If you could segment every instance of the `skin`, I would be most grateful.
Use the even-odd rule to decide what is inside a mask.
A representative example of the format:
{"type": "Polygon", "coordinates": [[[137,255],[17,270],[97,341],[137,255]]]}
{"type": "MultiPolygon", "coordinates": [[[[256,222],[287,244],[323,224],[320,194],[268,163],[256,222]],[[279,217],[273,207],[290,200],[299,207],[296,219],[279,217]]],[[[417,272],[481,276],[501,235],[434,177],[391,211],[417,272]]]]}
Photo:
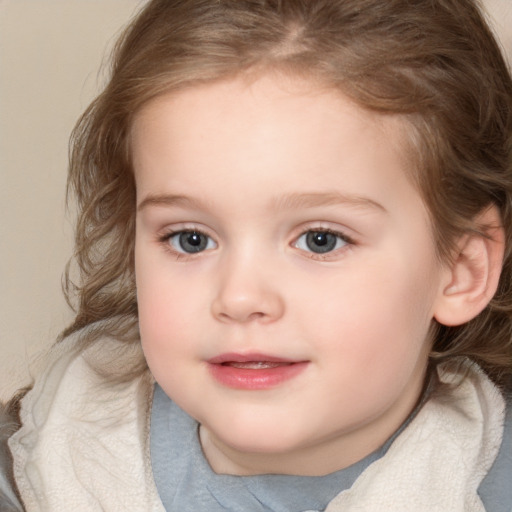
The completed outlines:
{"type": "Polygon", "coordinates": [[[133,127],[132,142],[138,206],[135,253],[140,326],[143,349],[153,375],[165,392],[200,424],[200,438],[205,455],[215,472],[241,475],[271,473],[323,475],[350,465],[381,446],[409,415],[422,391],[430,346],[429,331],[433,319],[441,310],[443,293],[450,281],[449,270],[439,263],[426,208],[408,176],[408,167],[401,120],[364,111],[339,93],[300,81],[273,75],[250,82],[239,79],[198,86],[157,98],[140,110],[133,127]],[[218,382],[209,370],[208,360],[223,353],[258,353],[305,363],[304,369],[292,378],[266,389],[235,389],[218,382]],[[307,243],[305,232],[331,230],[336,248],[321,255],[307,243]],[[205,249],[191,255],[184,250],[178,235],[186,229],[202,233],[205,249]]]}

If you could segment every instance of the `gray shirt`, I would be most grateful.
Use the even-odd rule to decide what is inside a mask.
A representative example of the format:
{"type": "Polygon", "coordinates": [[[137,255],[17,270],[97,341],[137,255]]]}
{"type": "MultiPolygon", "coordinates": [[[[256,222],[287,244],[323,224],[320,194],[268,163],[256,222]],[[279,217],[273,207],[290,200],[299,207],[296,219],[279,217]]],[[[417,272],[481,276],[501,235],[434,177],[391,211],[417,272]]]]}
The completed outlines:
{"type": "MultiPolygon", "coordinates": [[[[199,442],[197,422],[189,416],[168,398],[160,387],[156,384],[151,421],[151,456],[154,478],[162,503],[167,511],[185,511],[282,512],[323,511],[334,497],[342,491],[349,488],[367,466],[384,455],[393,441],[414,415],[378,450],[350,467],[322,477],[313,477],[282,475],[236,476],[228,475],[219,475],[213,472],[204,456],[199,442]]],[[[488,512],[512,512],[512,414],[509,406],[506,432],[500,453],[492,469],[480,487],[479,492],[488,512]]]]}

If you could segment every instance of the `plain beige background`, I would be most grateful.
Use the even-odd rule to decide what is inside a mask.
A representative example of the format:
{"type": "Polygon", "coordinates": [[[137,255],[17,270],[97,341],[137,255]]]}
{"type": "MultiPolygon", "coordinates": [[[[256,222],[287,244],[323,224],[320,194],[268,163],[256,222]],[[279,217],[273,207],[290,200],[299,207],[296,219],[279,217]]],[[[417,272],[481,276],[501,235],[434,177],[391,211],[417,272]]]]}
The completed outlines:
{"type": "MultiPolygon", "coordinates": [[[[65,212],[64,200],[67,160],[67,141],[74,122],[100,88],[105,75],[98,71],[120,29],[144,0],[0,0],[0,308],[0,398],[6,398],[28,379],[28,360],[51,342],[72,317],[61,294],[61,276],[66,262],[71,254],[71,222],[65,212]]],[[[504,45],[512,56],[512,0],[485,0],[504,45]]]]}
{"type": "Polygon", "coordinates": [[[99,69],[119,31],[140,4],[140,0],[0,0],[0,399],[9,396],[26,378],[28,360],[44,346],[52,342],[71,317],[61,291],[61,275],[71,252],[71,215],[66,217],[64,200],[67,162],[67,146],[69,134],[76,120],[100,88],[105,75],[99,69]]]}

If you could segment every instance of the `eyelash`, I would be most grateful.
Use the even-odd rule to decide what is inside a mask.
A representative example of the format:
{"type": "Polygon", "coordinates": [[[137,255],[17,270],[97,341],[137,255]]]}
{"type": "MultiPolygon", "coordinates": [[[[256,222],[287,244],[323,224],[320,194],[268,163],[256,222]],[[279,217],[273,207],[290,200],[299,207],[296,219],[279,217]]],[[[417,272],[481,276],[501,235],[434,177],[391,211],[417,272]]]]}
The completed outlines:
{"type": "MultiPolygon", "coordinates": [[[[323,227],[310,227],[304,230],[296,237],[291,245],[298,249],[310,259],[321,260],[327,260],[347,249],[355,244],[354,240],[343,232],[323,227]],[[318,234],[326,234],[336,237],[335,245],[338,245],[340,241],[344,244],[342,247],[335,247],[323,253],[305,249],[298,246],[302,238],[318,234]]],[[[207,244],[212,243],[217,245],[213,238],[201,229],[197,229],[193,227],[170,231],[163,234],[158,237],[158,242],[178,260],[193,258],[202,253],[213,248],[207,246],[196,252],[191,252],[181,251],[172,246],[171,239],[177,235],[188,234],[196,234],[201,235],[207,238],[207,244]]]]}
{"type": "Polygon", "coordinates": [[[355,241],[343,232],[335,230],[329,228],[312,226],[307,229],[302,231],[300,235],[294,241],[293,245],[304,253],[308,258],[318,260],[328,260],[339,256],[341,252],[346,251],[351,246],[355,246],[355,241]],[[302,237],[307,237],[309,234],[326,234],[334,236],[337,240],[335,241],[336,245],[341,241],[344,245],[341,247],[335,247],[331,250],[329,250],[324,253],[304,250],[297,246],[302,237]]]}

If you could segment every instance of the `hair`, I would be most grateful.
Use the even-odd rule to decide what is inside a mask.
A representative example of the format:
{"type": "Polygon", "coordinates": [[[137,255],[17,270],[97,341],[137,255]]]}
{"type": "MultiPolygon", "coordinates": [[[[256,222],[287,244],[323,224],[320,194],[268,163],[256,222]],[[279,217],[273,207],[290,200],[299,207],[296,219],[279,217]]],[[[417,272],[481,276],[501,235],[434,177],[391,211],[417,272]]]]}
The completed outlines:
{"type": "Polygon", "coordinates": [[[134,117],[147,102],[161,95],[198,84],[231,78],[248,73],[280,72],[307,78],[337,89],[360,106],[383,115],[400,115],[405,121],[410,152],[414,160],[412,176],[429,211],[440,258],[449,258],[458,236],[486,228],[474,225],[476,216],[492,204],[499,209],[506,239],[506,251],[498,291],[486,309],[477,317],[461,327],[435,326],[431,360],[435,362],[458,356],[472,357],[499,384],[512,372],[512,82],[509,69],[479,7],[473,0],[154,0],[145,5],[121,37],[113,53],[110,81],[77,123],[71,139],[68,192],[76,198],[78,213],[74,262],[79,272],[78,282],[73,284],[68,266],[65,288],[69,301],[76,304],[76,318],[62,335],[67,335],[103,319],[97,333],[126,338],[126,342],[137,342],[137,305],[134,275],[135,187],[131,160],[130,133],[134,117]]]}

